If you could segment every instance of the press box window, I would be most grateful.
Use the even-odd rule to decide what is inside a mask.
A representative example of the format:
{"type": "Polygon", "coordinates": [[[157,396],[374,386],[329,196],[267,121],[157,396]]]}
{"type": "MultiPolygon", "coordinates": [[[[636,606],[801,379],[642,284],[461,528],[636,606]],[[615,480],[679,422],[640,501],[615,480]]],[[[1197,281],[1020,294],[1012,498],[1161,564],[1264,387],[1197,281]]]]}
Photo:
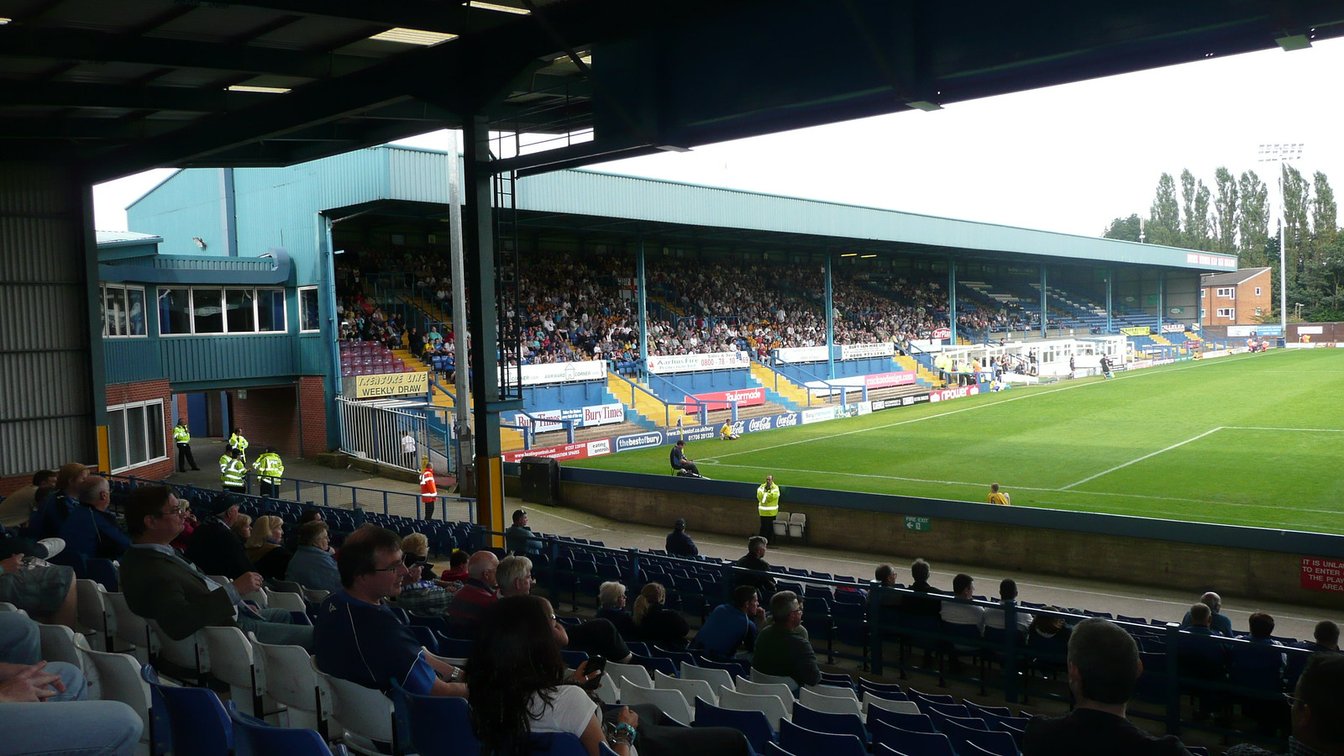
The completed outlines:
{"type": "Polygon", "coordinates": [[[168,459],[165,442],[164,415],[164,405],[162,399],[144,402],[108,407],[108,439],[111,468],[114,473],[168,459]]]}

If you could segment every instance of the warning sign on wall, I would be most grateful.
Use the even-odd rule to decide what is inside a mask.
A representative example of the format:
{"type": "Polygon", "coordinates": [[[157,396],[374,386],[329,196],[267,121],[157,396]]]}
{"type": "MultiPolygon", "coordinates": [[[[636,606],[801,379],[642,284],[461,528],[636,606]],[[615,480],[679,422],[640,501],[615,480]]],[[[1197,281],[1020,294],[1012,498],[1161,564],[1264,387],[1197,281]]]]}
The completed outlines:
{"type": "Polygon", "coordinates": [[[1302,588],[1320,591],[1344,593],[1344,561],[1329,559],[1309,558],[1303,557],[1301,561],[1301,571],[1300,576],[1302,588]]]}

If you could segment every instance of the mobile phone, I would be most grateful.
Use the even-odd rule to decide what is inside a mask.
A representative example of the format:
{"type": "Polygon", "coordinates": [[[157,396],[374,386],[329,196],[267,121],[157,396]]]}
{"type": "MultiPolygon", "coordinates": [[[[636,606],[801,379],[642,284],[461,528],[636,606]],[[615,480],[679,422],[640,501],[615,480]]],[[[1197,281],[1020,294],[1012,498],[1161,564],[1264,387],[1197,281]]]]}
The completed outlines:
{"type": "Polygon", "coordinates": [[[597,672],[604,672],[606,664],[606,658],[599,654],[589,656],[585,670],[586,674],[591,674],[597,672]]]}

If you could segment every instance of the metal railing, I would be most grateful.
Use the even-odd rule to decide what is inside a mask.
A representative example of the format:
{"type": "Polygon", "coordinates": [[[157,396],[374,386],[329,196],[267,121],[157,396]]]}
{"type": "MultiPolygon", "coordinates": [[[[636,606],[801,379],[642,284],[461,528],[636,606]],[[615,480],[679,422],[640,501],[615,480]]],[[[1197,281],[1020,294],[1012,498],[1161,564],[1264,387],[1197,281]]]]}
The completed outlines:
{"type": "Polygon", "coordinates": [[[428,408],[404,407],[386,407],[364,401],[356,401],[337,396],[340,433],[340,450],[357,457],[408,470],[418,471],[421,467],[421,457],[428,456],[436,469],[454,471],[454,454],[447,453],[452,443],[451,424],[432,424],[428,408]],[[416,452],[410,455],[403,451],[403,440],[408,430],[416,442],[416,452]]]}

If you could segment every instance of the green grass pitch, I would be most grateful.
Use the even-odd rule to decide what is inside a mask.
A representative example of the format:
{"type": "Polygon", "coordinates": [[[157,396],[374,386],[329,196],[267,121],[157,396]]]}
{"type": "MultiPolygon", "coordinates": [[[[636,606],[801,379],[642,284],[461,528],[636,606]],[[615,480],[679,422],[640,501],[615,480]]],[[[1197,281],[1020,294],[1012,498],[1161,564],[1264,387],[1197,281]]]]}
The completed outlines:
{"type": "MultiPolygon", "coordinates": [[[[689,442],[687,452],[710,478],[756,482],[772,472],[788,497],[788,486],[893,494],[983,502],[993,481],[1012,494],[1013,505],[1318,532],[1344,533],[1344,357],[1344,350],[1320,349],[1234,356],[1117,374],[1114,380],[1089,378],[883,412],[854,418],[746,435],[736,441],[689,442]]],[[[667,446],[565,464],[669,476],[667,446]]]]}

